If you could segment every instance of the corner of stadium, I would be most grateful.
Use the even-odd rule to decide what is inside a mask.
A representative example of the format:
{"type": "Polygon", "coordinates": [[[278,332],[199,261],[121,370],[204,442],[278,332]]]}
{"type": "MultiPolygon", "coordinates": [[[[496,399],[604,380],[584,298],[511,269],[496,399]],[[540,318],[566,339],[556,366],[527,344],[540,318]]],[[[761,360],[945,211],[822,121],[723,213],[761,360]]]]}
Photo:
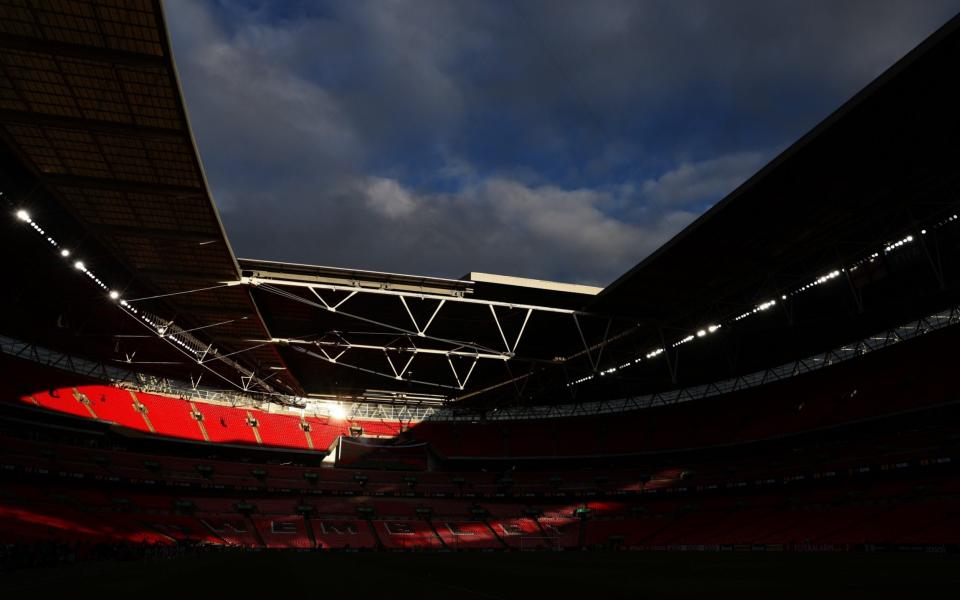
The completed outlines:
{"type": "Polygon", "coordinates": [[[142,595],[398,594],[402,597],[725,597],[740,594],[882,596],[951,590],[960,564],[960,381],[956,376],[960,322],[960,91],[953,80],[960,64],[960,17],[955,17],[684,230],[605,288],[471,272],[458,280],[236,257],[211,196],[191,130],[159,0],[131,2],[0,2],[0,236],[4,252],[0,317],[0,584],[7,598],[92,591],[142,595]]]}

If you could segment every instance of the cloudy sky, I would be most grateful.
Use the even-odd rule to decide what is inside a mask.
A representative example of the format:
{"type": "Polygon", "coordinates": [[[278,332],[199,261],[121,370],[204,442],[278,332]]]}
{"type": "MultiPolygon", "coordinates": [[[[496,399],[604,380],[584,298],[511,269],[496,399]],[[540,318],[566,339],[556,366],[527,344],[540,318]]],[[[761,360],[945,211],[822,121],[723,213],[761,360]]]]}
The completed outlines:
{"type": "Polygon", "coordinates": [[[676,0],[470,0],[210,1],[166,0],[166,10],[188,110],[217,205],[238,256],[451,277],[477,271],[604,285],[632,266],[725,195],[960,10],[960,0],[760,0],[756,1],[676,0]]]}

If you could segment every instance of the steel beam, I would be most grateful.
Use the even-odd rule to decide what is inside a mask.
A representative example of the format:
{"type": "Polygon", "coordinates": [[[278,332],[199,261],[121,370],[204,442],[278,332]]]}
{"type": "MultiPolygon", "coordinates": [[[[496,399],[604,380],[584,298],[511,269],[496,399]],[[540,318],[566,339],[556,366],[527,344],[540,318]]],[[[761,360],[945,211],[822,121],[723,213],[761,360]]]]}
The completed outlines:
{"type": "Polygon", "coordinates": [[[0,33],[0,48],[26,51],[68,58],[82,59],[133,67],[166,68],[168,61],[167,57],[123,50],[86,45],[82,45],[32,37],[23,36],[7,33],[0,33]]]}
{"type": "Polygon", "coordinates": [[[342,291],[376,295],[397,296],[407,298],[446,300],[452,303],[522,309],[529,309],[536,312],[598,316],[588,312],[540,305],[535,305],[452,296],[448,296],[429,293],[421,293],[397,290],[335,284],[314,284],[303,282],[246,276],[241,278],[242,283],[255,287],[263,285],[301,287],[315,290],[342,291]]]}
{"type": "Polygon", "coordinates": [[[182,141],[186,139],[186,130],[127,123],[122,123],[84,118],[55,115],[43,113],[10,109],[0,109],[0,122],[50,127],[61,129],[98,132],[113,135],[119,135],[127,137],[182,141]]]}
{"type": "Polygon", "coordinates": [[[394,352],[400,354],[424,354],[429,355],[452,356],[504,361],[510,359],[509,355],[493,353],[485,353],[463,350],[452,350],[431,348],[409,347],[400,347],[387,345],[352,343],[344,339],[340,341],[318,340],[309,340],[290,338],[279,338],[275,337],[265,342],[284,345],[322,346],[339,348],[347,350],[353,349],[386,352],[394,352]]]}

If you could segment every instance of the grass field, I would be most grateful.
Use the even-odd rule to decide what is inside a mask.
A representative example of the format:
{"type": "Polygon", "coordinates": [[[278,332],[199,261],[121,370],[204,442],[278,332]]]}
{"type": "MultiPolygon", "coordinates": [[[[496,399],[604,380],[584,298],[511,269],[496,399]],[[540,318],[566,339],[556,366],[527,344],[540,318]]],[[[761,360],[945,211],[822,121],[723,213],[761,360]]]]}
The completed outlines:
{"type": "Polygon", "coordinates": [[[19,571],[3,575],[0,587],[3,598],[101,597],[148,598],[259,598],[277,600],[283,595],[292,598],[467,598],[762,598],[902,598],[955,597],[960,586],[960,555],[872,553],[648,552],[626,553],[575,552],[563,553],[360,554],[259,552],[205,554],[145,562],[80,564],[54,569],[19,571]]]}

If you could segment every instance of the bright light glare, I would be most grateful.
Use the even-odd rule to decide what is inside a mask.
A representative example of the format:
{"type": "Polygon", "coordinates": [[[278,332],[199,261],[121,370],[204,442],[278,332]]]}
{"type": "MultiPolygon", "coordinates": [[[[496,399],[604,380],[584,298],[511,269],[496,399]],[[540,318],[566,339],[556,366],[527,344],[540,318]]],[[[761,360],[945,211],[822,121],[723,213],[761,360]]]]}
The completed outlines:
{"type": "Polygon", "coordinates": [[[338,420],[345,420],[347,416],[347,412],[345,408],[340,404],[336,404],[330,407],[330,415],[333,419],[338,420]]]}
{"type": "Polygon", "coordinates": [[[84,271],[86,270],[85,264],[81,261],[77,260],[74,264],[74,266],[77,270],[84,271]]]}
{"type": "Polygon", "coordinates": [[[28,212],[22,209],[17,211],[16,215],[18,219],[22,221],[29,222],[30,220],[30,216],[28,212]]]}
{"type": "Polygon", "coordinates": [[[70,255],[70,251],[67,249],[62,249],[60,252],[61,256],[64,257],[69,257],[70,255]]]}
{"type": "Polygon", "coordinates": [[[114,300],[117,300],[119,297],[119,292],[115,291],[110,291],[109,293],[109,297],[114,300]]]}

